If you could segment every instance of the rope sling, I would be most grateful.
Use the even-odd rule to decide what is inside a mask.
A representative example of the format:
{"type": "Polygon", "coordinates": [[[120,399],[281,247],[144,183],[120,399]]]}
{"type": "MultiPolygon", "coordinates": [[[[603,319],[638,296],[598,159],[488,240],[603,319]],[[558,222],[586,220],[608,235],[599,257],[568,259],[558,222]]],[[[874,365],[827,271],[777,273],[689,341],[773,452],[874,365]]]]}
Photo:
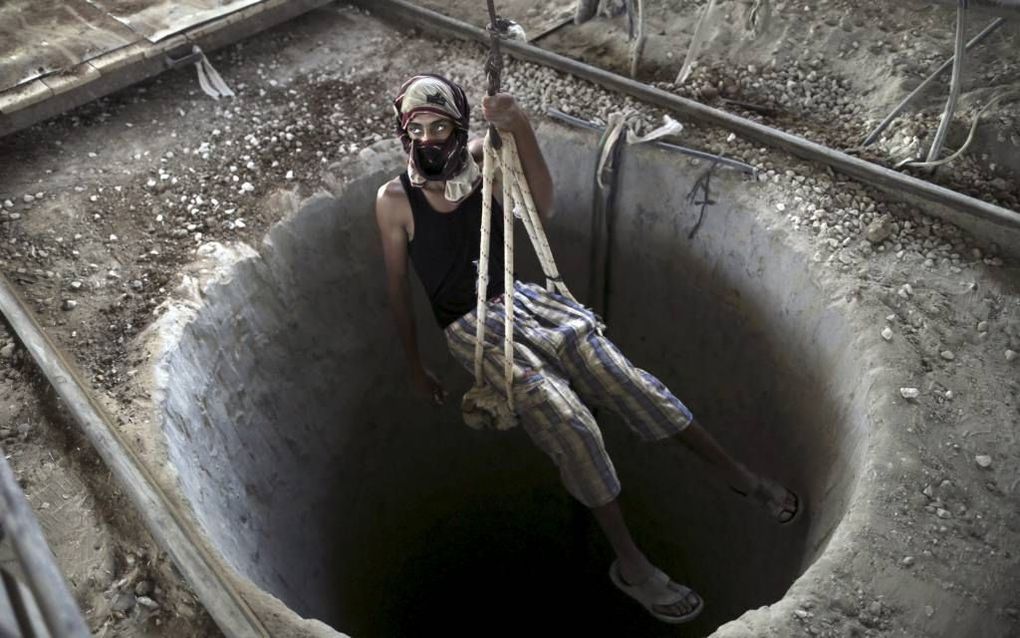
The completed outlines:
{"type": "MultiPolygon", "coordinates": [[[[513,235],[515,214],[520,216],[540,263],[549,290],[577,303],[559,274],[521,162],[513,135],[507,132],[501,134],[490,124],[483,143],[482,192],[482,212],[479,249],[474,360],[474,385],[462,398],[462,413],[466,424],[476,429],[508,429],[517,424],[513,395],[514,345],[513,330],[514,312],[513,235]],[[504,258],[504,313],[503,365],[505,397],[501,397],[495,388],[486,383],[483,369],[487,310],[488,269],[490,248],[493,183],[497,164],[502,178],[504,258]]],[[[495,95],[499,90],[502,61],[499,48],[499,38],[509,30],[510,22],[496,17],[493,0],[487,0],[491,23],[489,27],[491,46],[487,63],[488,95],[495,95]]]]}

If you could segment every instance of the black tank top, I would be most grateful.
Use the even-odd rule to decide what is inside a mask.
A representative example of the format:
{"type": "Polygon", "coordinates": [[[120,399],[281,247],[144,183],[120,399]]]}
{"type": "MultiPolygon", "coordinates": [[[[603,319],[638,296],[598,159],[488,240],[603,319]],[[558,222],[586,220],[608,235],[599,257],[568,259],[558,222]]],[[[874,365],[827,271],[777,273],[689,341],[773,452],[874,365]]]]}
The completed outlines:
{"type": "MultiPolygon", "coordinates": [[[[409,200],[414,222],[414,238],[409,243],[409,254],[416,272],[423,284],[440,328],[444,328],[476,307],[477,263],[479,252],[482,203],[482,190],[479,186],[451,212],[441,213],[432,208],[421,189],[412,186],[406,173],[401,173],[400,179],[409,200]]],[[[503,213],[499,202],[494,199],[492,209],[492,229],[490,241],[488,299],[504,293],[503,258],[503,213]]]]}

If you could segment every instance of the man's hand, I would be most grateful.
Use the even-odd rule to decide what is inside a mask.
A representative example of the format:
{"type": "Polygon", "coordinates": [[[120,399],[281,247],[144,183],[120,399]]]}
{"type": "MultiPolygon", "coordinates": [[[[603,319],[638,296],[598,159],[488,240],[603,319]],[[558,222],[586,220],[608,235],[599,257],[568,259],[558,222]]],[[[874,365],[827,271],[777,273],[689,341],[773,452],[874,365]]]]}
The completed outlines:
{"type": "Polygon", "coordinates": [[[428,398],[436,405],[442,405],[445,401],[447,392],[436,376],[424,367],[420,367],[412,373],[412,382],[416,392],[424,398],[428,398]]]}
{"type": "Polygon", "coordinates": [[[501,131],[509,131],[514,132],[521,123],[528,120],[513,96],[507,93],[498,93],[493,96],[484,96],[482,102],[482,111],[483,117],[501,131]]]}
{"type": "Polygon", "coordinates": [[[511,94],[498,92],[495,96],[485,96],[482,101],[482,110],[484,118],[500,130],[512,134],[515,140],[524,172],[540,217],[545,223],[553,202],[553,187],[552,178],[540,149],[531,122],[511,94]]]}

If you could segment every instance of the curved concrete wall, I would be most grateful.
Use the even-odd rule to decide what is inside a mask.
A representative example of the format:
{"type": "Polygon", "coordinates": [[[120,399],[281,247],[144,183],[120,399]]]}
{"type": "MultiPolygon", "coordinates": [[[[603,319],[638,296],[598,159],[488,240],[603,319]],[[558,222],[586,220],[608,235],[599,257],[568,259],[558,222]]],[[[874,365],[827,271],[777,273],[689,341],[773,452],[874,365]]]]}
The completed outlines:
{"type": "MultiPolygon", "coordinates": [[[[337,195],[312,197],[271,231],[259,254],[239,259],[227,276],[205,290],[205,301],[164,359],[163,427],[181,488],[216,547],[235,570],[297,611],[357,636],[422,634],[473,628],[497,615],[500,627],[524,631],[542,616],[544,629],[615,635],[704,635],[749,609],[776,602],[822,552],[841,520],[857,480],[867,434],[867,398],[871,374],[851,332],[839,299],[826,298],[817,266],[760,217],[757,185],[721,171],[712,179],[714,200],[697,234],[687,239],[697,214],[684,201],[702,167],[649,148],[626,151],[612,235],[607,316],[610,335],[637,364],[659,375],[735,454],[754,468],[792,483],[807,502],[807,515],[792,529],[782,528],[717,481],[693,455],[674,447],[638,444],[611,415],[598,415],[624,484],[624,503],[638,538],[657,562],[710,601],[701,619],[681,632],[657,623],[612,588],[605,574],[610,555],[588,515],[565,495],[550,464],[520,433],[474,433],[461,423],[456,402],[434,411],[410,396],[400,348],[385,304],[380,250],[371,210],[377,185],[400,169],[399,151],[375,155],[337,195]]],[[[561,269],[578,298],[586,299],[592,233],[590,203],[595,137],[545,126],[540,135],[557,183],[557,211],[548,231],[561,269]]],[[[423,348],[458,396],[470,380],[445,354],[424,300],[415,285],[423,348]]],[[[521,260],[523,278],[536,273],[534,260],[521,260]]]]}

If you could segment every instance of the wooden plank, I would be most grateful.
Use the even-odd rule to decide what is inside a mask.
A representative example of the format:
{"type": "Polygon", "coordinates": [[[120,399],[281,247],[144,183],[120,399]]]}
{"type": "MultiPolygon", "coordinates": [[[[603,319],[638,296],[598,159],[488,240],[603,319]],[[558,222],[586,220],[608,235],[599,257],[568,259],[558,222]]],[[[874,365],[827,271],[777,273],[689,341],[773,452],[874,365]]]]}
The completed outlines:
{"type": "MultiPolygon", "coordinates": [[[[41,102],[51,97],[54,93],[47,85],[40,80],[37,79],[0,93],[0,114],[9,114],[41,102]]],[[[0,129],[2,129],[2,121],[0,121],[0,129]]]]}
{"type": "Polygon", "coordinates": [[[0,90],[7,90],[28,81],[72,68],[102,53],[122,47],[138,40],[138,36],[86,0],[67,0],[43,2],[36,0],[2,0],[0,4],[0,90]]]}

